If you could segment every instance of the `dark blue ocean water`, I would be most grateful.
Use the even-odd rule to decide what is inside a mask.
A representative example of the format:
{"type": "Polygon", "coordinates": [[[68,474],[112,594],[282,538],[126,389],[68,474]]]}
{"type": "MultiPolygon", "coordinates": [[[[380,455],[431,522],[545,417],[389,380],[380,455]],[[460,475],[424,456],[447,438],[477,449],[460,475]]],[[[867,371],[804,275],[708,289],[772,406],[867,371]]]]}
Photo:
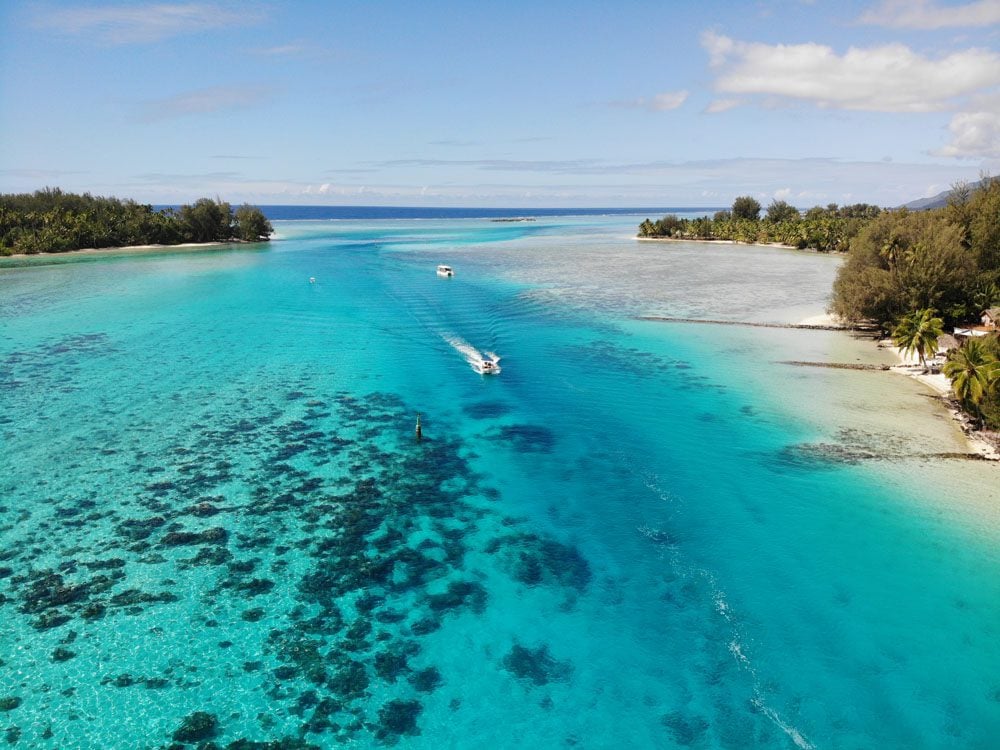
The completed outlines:
{"type": "Polygon", "coordinates": [[[785,320],[821,311],[838,259],[771,248],[635,242],[635,218],[590,216],[505,224],[471,219],[278,221],[278,240],[257,245],[66,256],[57,263],[0,267],[0,727],[17,747],[61,748],[247,746],[246,741],[285,743],[267,747],[559,748],[990,748],[1000,734],[1000,494],[995,467],[933,458],[933,453],[961,450],[961,437],[915,383],[892,374],[788,367],[784,359],[851,361],[880,354],[841,333],[657,323],[635,319],[646,313],[712,318],[785,320]],[[483,378],[471,366],[486,351],[500,356],[501,375],[483,378]],[[435,275],[439,262],[456,268],[453,279],[435,275]],[[418,412],[426,440],[413,439],[418,412]]]}

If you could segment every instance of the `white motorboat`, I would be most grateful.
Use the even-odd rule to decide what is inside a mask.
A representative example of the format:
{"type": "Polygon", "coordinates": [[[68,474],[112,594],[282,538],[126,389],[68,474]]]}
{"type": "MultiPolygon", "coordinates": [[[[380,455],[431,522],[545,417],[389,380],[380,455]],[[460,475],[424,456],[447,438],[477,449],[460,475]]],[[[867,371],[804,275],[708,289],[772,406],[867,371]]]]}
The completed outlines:
{"type": "Polygon", "coordinates": [[[500,373],[501,369],[498,363],[491,359],[484,359],[474,365],[475,369],[482,375],[495,375],[500,373]]]}
{"type": "Polygon", "coordinates": [[[453,269],[447,265],[437,265],[437,275],[443,277],[453,277],[454,273],[453,269]]]}

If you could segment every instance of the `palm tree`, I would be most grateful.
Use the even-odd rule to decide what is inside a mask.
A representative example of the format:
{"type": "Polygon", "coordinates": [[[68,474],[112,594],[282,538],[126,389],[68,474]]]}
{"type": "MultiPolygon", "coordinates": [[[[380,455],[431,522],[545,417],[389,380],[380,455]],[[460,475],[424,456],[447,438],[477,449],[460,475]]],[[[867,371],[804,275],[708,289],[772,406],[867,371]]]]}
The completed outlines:
{"type": "Polygon", "coordinates": [[[958,349],[952,352],[944,366],[944,373],[951,381],[956,396],[967,408],[971,407],[978,419],[979,425],[983,425],[983,415],[981,409],[981,402],[992,386],[1000,380],[1000,362],[990,353],[979,339],[969,339],[958,349]]]}
{"type": "Polygon", "coordinates": [[[927,352],[936,352],[938,338],[943,334],[943,319],[935,317],[936,310],[932,309],[917,310],[902,317],[893,332],[894,341],[904,354],[915,352],[926,372],[927,368],[925,356],[927,352]]]}

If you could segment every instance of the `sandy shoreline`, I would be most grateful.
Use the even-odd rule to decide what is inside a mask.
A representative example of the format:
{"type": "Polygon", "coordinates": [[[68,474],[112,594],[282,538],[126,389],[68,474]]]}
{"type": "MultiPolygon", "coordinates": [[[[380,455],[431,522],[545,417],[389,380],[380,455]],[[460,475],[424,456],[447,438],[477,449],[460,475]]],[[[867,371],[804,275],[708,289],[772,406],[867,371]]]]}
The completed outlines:
{"type": "MultiPolygon", "coordinates": [[[[889,339],[878,342],[879,348],[891,351],[896,357],[899,363],[890,367],[888,371],[907,376],[931,389],[962,431],[971,451],[989,460],[1000,461],[1000,448],[981,436],[972,427],[971,421],[955,402],[950,381],[943,373],[925,373],[916,356],[906,356],[889,339]]],[[[799,321],[798,325],[813,325],[849,328],[841,319],[829,312],[820,315],[812,316],[799,321]]]]}
{"type": "Polygon", "coordinates": [[[852,330],[853,328],[837,316],[829,313],[822,314],[808,317],[799,321],[797,325],[804,326],[820,326],[834,328],[841,328],[845,330],[852,330]]]}
{"type": "Polygon", "coordinates": [[[972,452],[980,455],[989,460],[1000,461],[1000,449],[973,428],[971,420],[959,407],[955,400],[950,381],[943,373],[926,373],[916,357],[907,355],[890,343],[879,346],[894,353],[901,363],[891,367],[890,371],[907,376],[921,383],[933,391],[963,432],[972,452]]]}
{"type": "Polygon", "coordinates": [[[193,250],[217,246],[231,245],[260,244],[246,242],[239,240],[231,240],[223,242],[219,241],[202,243],[160,244],[153,244],[99,248],[86,248],[54,253],[14,254],[6,256],[0,256],[0,261],[7,259],[25,260],[86,255],[121,254],[152,252],[167,250],[193,250]]]}
{"type": "Polygon", "coordinates": [[[738,245],[772,247],[795,250],[801,250],[798,247],[780,243],[743,242],[732,240],[708,239],[685,238],[663,237],[647,237],[635,236],[634,239],[643,242],[665,242],[670,243],[687,242],[705,244],[738,245]]]}

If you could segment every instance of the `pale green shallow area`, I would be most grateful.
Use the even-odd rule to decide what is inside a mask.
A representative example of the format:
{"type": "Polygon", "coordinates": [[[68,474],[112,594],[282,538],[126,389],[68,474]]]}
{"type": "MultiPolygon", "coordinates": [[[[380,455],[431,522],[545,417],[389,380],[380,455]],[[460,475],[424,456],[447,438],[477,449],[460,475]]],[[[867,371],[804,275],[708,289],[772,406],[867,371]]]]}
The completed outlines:
{"type": "Polygon", "coordinates": [[[821,312],[839,259],[772,248],[636,243],[630,216],[500,225],[478,220],[278,223],[281,239],[268,246],[70,258],[0,270],[0,697],[21,699],[0,717],[7,739],[25,747],[162,747],[194,711],[216,717],[199,741],[248,748],[241,740],[361,747],[985,747],[1000,733],[1000,484],[995,466],[932,456],[965,450],[962,435],[916,383],[891,374],[788,367],[781,360],[872,361],[881,356],[870,343],[837,333],[646,322],[641,315],[789,322],[821,312]],[[500,354],[502,375],[483,379],[464,360],[463,347],[500,354]],[[438,262],[456,267],[453,280],[434,275],[438,262]],[[418,411],[428,440],[412,440],[418,411]]]}

